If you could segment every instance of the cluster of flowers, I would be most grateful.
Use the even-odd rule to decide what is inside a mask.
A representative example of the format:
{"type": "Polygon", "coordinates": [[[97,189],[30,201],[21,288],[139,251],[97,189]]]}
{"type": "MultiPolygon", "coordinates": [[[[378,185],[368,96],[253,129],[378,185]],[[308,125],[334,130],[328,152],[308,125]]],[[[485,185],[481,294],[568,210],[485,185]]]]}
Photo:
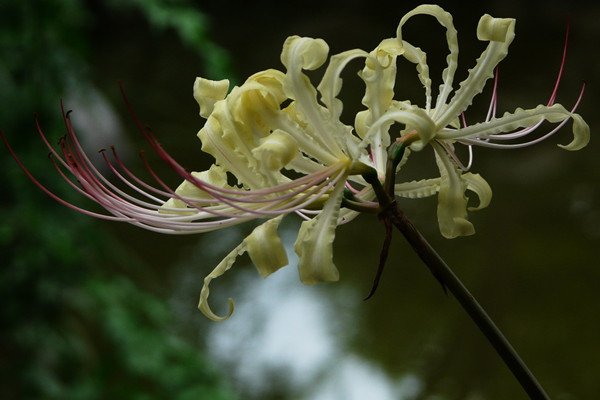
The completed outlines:
{"type": "Polygon", "coordinates": [[[200,310],[213,320],[223,320],[233,313],[233,301],[226,316],[214,315],[208,304],[210,281],[226,272],[240,254],[247,252],[261,275],[267,276],[288,263],[286,252],[278,234],[278,226],[285,215],[296,214],[303,218],[294,247],[299,259],[300,280],[306,284],[338,280],[338,271],[334,265],[332,247],[337,226],[351,220],[362,211],[379,211],[379,205],[373,189],[362,176],[367,172],[375,173],[384,181],[389,147],[393,141],[405,141],[408,148],[395,173],[408,161],[411,152],[432,148],[439,171],[439,177],[395,184],[395,196],[413,198],[438,195],[437,215],[441,234],[448,238],[473,234],[475,229],[468,219],[467,211],[486,207],[491,199],[491,188],[480,175],[468,172],[469,167],[460,162],[455,152],[456,145],[502,148],[521,147],[536,143],[553,134],[569,120],[573,121],[573,140],[562,148],[578,151],[589,141],[589,128],[580,116],[560,105],[555,102],[556,90],[546,104],[530,109],[518,109],[497,118],[495,89],[488,115],[483,122],[467,125],[460,118],[493,75],[497,65],[506,55],[514,36],[515,20],[482,16],[477,29],[478,40],[487,42],[487,47],[456,91],[453,87],[458,55],[457,33],[450,14],[437,6],[423,4],[401,18],[395,37],[385,39],[371,52],[355,49],[331,56],[320,83],[315,87],[304,71],[322,67],[328,59],[328,45],[321,39],[293,36],[284,42],[281,58],[285,71],[270,69],[252,75],[240,86],[229,91],[229,82],[196,78],[194,96],[206,121],[199,133],[203,151],[215,157],[214,165],[202,172],[188,172],[161,147],[151,132],[140,127],[154,149],[185,181],[173,191],[155,175],[157,185],[149,185],[131,173],[120,161],[116,154],[111,158],[103,154],[114,175],[136,192],[124,191],[104,177],[93,165],[79,143],[66,112],[65,119],[68,132],[57,151],[48,144],[59,172],[77,191],[104,207],[109,214],[98,214],[69,205],[92,216],[129,223],[162,233],[179,234],[206,232],[254,220],[262,221],[205,279],[200,298],[200,310]],[[434,99],[425,52],[403,39],[402,28],[408,20],[419,13],[433,16],[445,29],[449,51],[439,91],[434,99]],[[365,85],[364,110],[357,113],[353,127],[340,121],[343,102],[337,97],[342,87],[341,74],[350,61],[363,58],[365,63],[359,75],[365,85]],[[398,100],[395,91],[397,58],[403,58],[416,66],[418,77],[425,90],[425,104],[418,106],[407,100],[398,100]],[[530,136],[545,121],[557,124],[556,129],[534,138],[530,136]],[[478,196],[478,207],[468,207],[468,191],[478,196]],[[352,197],[352,206],[343,201],[352,197]]]}

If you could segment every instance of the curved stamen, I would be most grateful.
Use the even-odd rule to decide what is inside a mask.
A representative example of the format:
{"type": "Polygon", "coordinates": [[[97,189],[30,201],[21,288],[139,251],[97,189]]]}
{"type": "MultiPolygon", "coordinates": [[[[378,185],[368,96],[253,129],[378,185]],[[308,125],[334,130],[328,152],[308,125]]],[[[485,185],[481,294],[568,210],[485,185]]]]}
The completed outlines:
{"type": "MultiPolygon", "coordinates": [[[[492,94],[489,108],[486,117],[485,121],[489,121],[492,119],[490,118],[495,118],[497,105],[497,101],[498,97],[497,95],[497,91],[499,76],[499,69],[497,66],[495,69],[494,78],[494,82],[492,94]]],[[[466,122],[465,125],[466,127],[466,122]]]]}
{"type": "Polygon", "coordinates": [[[567,21],[566,31],[562,57],[556,81],[551,95],[547,106],[554,104],[557,94],[558,89],[562,76],[566,59],[568,44],[570,28],[570,16],[568,16],[567,21]]]}
{"type": "MultiPolygon", "coordinates": [[[[475,139],[463,139],[461,142],[484,147],[497,148],[520,148],[530,146],[545,140],[552,136],[566,124],[570,119],[570,117],[565,119],[553,129],[544,135],[530,141],[522,143],[501,144],[491,142],[494,140],[509,140],[522,137],[534,131],[541,125],[543,121],[541,121],[532,126],[513,133],[491,135],[485,138],[487,140],[475,139]]],[[[582,88],[574,106],[569,112],[574,113],[578,107],[582,99],[586,85],[584,81],[582,88]]]]}

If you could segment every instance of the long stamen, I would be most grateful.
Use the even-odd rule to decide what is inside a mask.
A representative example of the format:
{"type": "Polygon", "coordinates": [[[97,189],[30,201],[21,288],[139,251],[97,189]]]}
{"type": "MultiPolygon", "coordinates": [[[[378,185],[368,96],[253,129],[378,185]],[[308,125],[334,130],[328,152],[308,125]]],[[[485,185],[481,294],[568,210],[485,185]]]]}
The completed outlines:
{"type": "Polygon", "coordinates": [[[485,121],[489,121],[493,118],[495,118],[497,105],[497,98],[498,100],[497,92],[499,77],[499,69],[497,66],[495,69],[494,78],[494,82],[492,94],[489,108],[486,117],[485,121]]]}
{"type": "Polygon", "coordinates": [[[567,24],[564,44],[562,57],[556,81],[551,95],[547,106],[554,104],[557,94],[558,89],[562,76],[566,60],[567,51],[569,38],[570,26],[570,15],[567,19],[567,24]]]}
{"type": "MultiPolygon", "coordinates": [[[[568,122],[570,118],[567,118],[549,132],[537,138],[527,142],[506,144],[494,143],[491,140],[510,140],[524,136],[525,136],[524,131],[527,135],[537,129],[542,123],[541,121],[533,126],[517,132],[506,134],[491,135],[486,139],[490,139],[490,141],[475,139],[467,139],[461,140],[467,143],[483,147],[498,148],[520,148],[533,145],[547,139],[553,135],[563,127],[568,122]]],[[[574,113],[578,107],[582,99],[586,85],[584,81],[582,88],[574,106],[569,112],[574,113]]]]}
{"type": "Polygon", "coordinates": [[[2,133],[2,138],[11,154],[30,179],[52,198],[69,207],[90,216],[110,220],[127,222],[162,233],[203,232],[227,225],[231,225],[258,216],[270,216],[293,212],[310,213],[306,208],[327,192],[345,176],[345,166],[340,163],[276,186],[252,191],[222,188],[197,179],[174,160],[159,144],[151,130],[143,129],[126,98],[124,97],[138,127],[148,142],[161,158],[178,173],[212,198],[198,199],[179,196],[156,175],[146,160],[142,158],[147,169],[163,189],[159,189],[144,182],[127,169],[118,156],[116,150],[112,148],[115,164],[109,160],[103,148],[100,153],[109,170],[124,184],[148,201],[125,192],[107,179],[93,164],[79,142],[71,121],[70,114],[60,102],[67,134],[60,139],[58,151],[51,145],[36,119],[36,126],[43,141],[49,150],[52,162],[61,177],[80,194],[96,202],[113,215],[100,214],[83,209],[68,202],[53,193],[36,180],[20,161],[2,133]],[[164,207],[164,202],[171,197],[184,202],[189,208],[174,208],[164,207]],[[69,178],[68,172],[76,179],[69,178]]]}

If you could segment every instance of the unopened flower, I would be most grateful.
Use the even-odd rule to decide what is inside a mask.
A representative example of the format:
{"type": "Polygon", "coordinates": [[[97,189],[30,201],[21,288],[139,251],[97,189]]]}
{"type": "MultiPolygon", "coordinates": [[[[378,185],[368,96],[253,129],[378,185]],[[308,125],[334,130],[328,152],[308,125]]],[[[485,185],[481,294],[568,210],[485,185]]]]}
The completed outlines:
{"type": "MultiPolygon", "coordinates": [[[[467,190],[477,193],[480,208],[486,207],[492,197],[489,185],[479,175],[464,171],[453,151],[454,143],[491,146],[499,139],[524,137],[544,120],[561,124],[572,118],[575,139],[564,148],[575,150],[586,145],[590,130],[580,116],[553,102],[528,110],[518,109],[499,118],[490,115],[483,123],[460,127],[459,118],[492,75],[495,67],[506,54],[514,35],[514,20],[481,17],[477,37],[490,43],[451,99],[458,49],[455,29],[450,15],[438,6],[419,6],[402,18],[396,37],[383,40],[373,51],[350,50],[331,57],[318,86],[314,86],[304,71],[322,67],[328,59],[328,46],[323,40],[294,36],[286,40],[280,57],[286,72],[271,69],[257,73],[229,92],[229,82],[198,78],[194,85],[194,96],[206,121],[199,133],[203,151],[215,157],[214,165],[202,172],[188,172],[163,149],[150,131],[140,128],[153,148],[185,181],[176,189],[171,189],[147,166],[158,183],[151,185],[139,179],[122,164],[115,151],[112,159],[101,152],[115,176],[135,192],[125,191],[104,177],[93,165],[78,141],[67,112],[65,118],[68,133],[55,151],[40,130],[59,172],[79,192],[104,207],[110,214],[103,215],[68,205],[91,216],[129,223],[161,233],[178,234],[206,232],[254,220],[262,221],[243,242],[233,249],[205,279],[198,308],[215,321],[225,319],[233,313],[233,301],[226,316],[218,317],[208,306],[209,283],[230,269],[238,256],[246,252],[264,278],[289,262],[277,230],[282,218],[289,214],[296,214],[303,218],[294,247],[299,259],[299,278],[306,284],[338,280],[338,271],[334,264],[332,246],[337,226],[354,218],[361,211],[380,211],[374,190],[363,177],[367,173],[376,175],[381,182],[385,181],[389,147],[393,141],[401,141],[415,152],[432,145],[441,177],[414,182],[397,183],[394,187],[396,196],[419,197],[438,194],[438,217],[441,234],[449,238],[473,233],[473,226],[467,219],[467,190]],[[402,39],[402,25],[415,14],[432,14],[446,29],[450,52],[439,93],[434,105],[425,53],[402,39]],[[365,85],[364,110],[356,115],[354,127],[340,121],[343,104],[338,98],[342,85],[341,74],[351,60],[365,59],[364,67],[359,74],[365,85]],[[398,100],[394,92],[398,56],[416,64],[419,78],[425,87],[425,106],[418,107],[406,99],[398,100]],[[393,136],[391,127],[398,123],[402,129],[393,136]]],[[[408,161],[408,150],[394,174],[408,161]]]]}

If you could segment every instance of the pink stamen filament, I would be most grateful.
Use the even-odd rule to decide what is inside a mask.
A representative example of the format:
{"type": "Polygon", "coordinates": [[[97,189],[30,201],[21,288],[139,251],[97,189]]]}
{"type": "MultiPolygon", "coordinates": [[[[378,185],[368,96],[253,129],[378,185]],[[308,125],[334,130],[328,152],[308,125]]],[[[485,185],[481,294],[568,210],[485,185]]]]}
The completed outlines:
{"type": "MultiPolygon", "coordinates": [[[[532,126],[513,133],[491,135],[483,140],[478,138],[470,139],[461,139],[461,141],[466,143],[484,147],[497,148],[520,148],[530,146],[545,140],[556,133],[559,130],[568,122],[570,118],[567,118],[549,132],[537,138],[527,142],[507,144],[494,143],[486,140],[510,140],[522,137],[536,130],[543,122],[543,120],[532,126]]],[[[575,112],[579,105],[583,96],[585,89],[585,83],[584,83],[577,100],[570,112],[575,112]]]]}
{"type": "MultiPolygon", "coordinates": [[[[543,119],[534,125],[509,133],[495,134],[480,138],[460,139],[458,142],[469,146],[474,145],[483,147],[498,148],[504,149],[525,147],[533,145],[545,140],[553,135],[565,125],[570,118],[567,118],[549,132],[537,138],[527,142],[506,144],[494,143],[491,141],[502,141],[519,139],[528,135],[533,132],[543,124],[543,119]]],[[[547,103],[548,107],[552,106],[555,102],[562,77],[566,60],[570,28],[570,19],[568,19],[562,56],[558,73],[552,92],[547,103]]],[[[495,118],[497,102],[498,69],[496,69],[492,98],[485,121],[488,122],[493,118],[495,118]]],[[[571,113],[575,112],[579,105],[583,96],[585,89],[585,83],[584,83],[575,104],[571,110],[571,113]]],[[[453,153],[452,155],[458,165],[462,165],[453,153]]],[[[463,114],[463,124],[466,128],[467,124],[463,114]]],[[[468,167],[470,167],[472,159],[470,158],[468,167]]],[[[472,150],[470,149],[470,155],[472,150]]]]}
{"type": "Polygon", "coordinates": [[[128,187],[140,195],[156,203],[144,201],[123,191],[106,179],[93,164],[81,146],[74,131],[69,114],[63,110],[63,116],[68,134],[59,141],[60,151],[55,150],[49,142],[37,120],[36,125],[43,141],[49,150],[52,163],[63,179],[80,194],[96,202],[113,215],[105,215],[83,209],[64,200],[52,192],[35,179],[18,158],[1,132],[2,138],[11,154],[29,178],[48,195],[67,207],[87,215],[103,219],[128,222],[154,231],[173,234],[182,233],[203,232],[227,225],[232,225],[260,216],[270,216],[293,212],[302,213],[314,213],[304,209],[325,193],[346,176],[344,163],[340,163],[324,168],[320,171],[274,187],[249,191],[224,189],[198,180],[172,159],[158,143],[152,133],[143,132],[146,138],[159,155],[183,177],[214,198],[210,199],[198,199],[181,197],[160,180],[143,157],[144,163],[151,174],[165,190],[161,190],[147,184],[133,174],[121,161],[113,147],[113,153],[116,165],[110,161],[102,149],[101,154],[112,173],[128,187]],[[162,205],[165,201],[154,195],[180,199],[192,208],[169,208],[162,205]],[[68,177],[63,168],[71,173],[78,183],[78,185],[68,177]],[[214,219],[218,217],[222,219],[198,222],[198,220],[214,219]],[[234,213],[225,211],[232,208],[238,212],[234,213]],[[241,203],[256,207],[242,207],[241,203]],[[201,202],[209,205],[202,208],[201,202]],[[218,201],[225,204],[215,205],[218,201]],[[124,171],[125,176],[118,170],[124,171]]]}

